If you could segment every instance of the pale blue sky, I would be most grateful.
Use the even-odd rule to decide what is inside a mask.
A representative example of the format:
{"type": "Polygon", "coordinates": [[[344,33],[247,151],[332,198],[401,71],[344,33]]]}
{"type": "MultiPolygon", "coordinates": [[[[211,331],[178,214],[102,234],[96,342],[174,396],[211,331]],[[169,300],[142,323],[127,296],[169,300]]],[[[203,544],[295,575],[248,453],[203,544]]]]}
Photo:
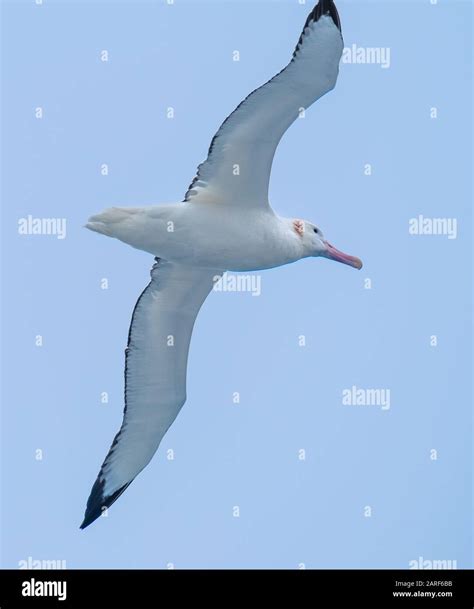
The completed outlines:
{"type": "Polygon", "coordinates": [[[3,567],[16,568],[23,558],[66,560],[69,568],[263,567],[299,568],[407,568],[414,558],[456,560],[458,567],[472,567],[471,295],[472,273],[471,201],[472,3],[448,0],[380,2],[339,0],[338,5],[347,46],[390,48],[390,67],[343,64],[336,90],[312,107],[284,138],[275,161],[271,187],[271,203],[280,214],[314,220],[335,245],[365,260],[363,272],[322,260],[309,260],[262,274],[262,294],[212,293],[199,315],[191,347],[188,380],[188,401],[153,461],[104,517],[84,532],[79,529],[90,488],[121,421],[123,390],[123,354],[133,305],[147,281],[152,257],[82,229],[88,216],[112,205],[134,206],[181,200],[220,123],[250,91],[267,80],[288,62],[312,2],[300,6],[296,0],[233,2],[184,1],[68,2],[3,1],[3,186],[4,324],[2,438],[3,567]],[[28,216],[67,218],[67,237],[18,235],[18,219],[28,216]],[[409,235],[409,219],[419,216],[457,219],[458,237],[409,235]],[[391,408],[342,405],[342,391],[352,387],[390,389],[391,408]],[[100,62],[100,51],[109,51],[109,63],[100,62]],[[109,392],[109,404],[100,404],[101,392],[109,392]],[[99,173],[103,162],[109,165],[109,176],[99,173]],[[240,405],[232,404],[233,392],[240,392],[240,405]],[[36,107],[43,107],[43,119],[34,118],[36,107]],[[101,278],[108,278],[109,290],[100,289],[101,278]],[[174,449],[175,460],[166,460],[166,450],[174,449]],[[234,50],[240,51],[240,62],[231,61],[234,50]],[[35,346],[35,336],[43,336],[43,347],[35,346]],[[306,450],[306,461],[298,460],[299,449],[306,450]],[[233,506],[240,506],[240,518],[233,517],[233,506]]]}

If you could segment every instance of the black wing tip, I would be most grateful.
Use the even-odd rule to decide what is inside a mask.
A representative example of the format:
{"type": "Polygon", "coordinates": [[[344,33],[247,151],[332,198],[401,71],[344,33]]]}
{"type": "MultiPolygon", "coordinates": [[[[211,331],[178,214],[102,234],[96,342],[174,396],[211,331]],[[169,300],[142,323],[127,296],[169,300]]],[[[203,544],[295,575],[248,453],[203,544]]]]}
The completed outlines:
{"type": "Polygon", "coordinates": [[[332,19],[337,28],[342,32],[341,23],[337,8],[333,0],[319,0],[319,3],[317,4],[309,15],[305,25],[305,29],[312,21],[317,22],[323,16],[329,15],[332,19]]]}
{"type": "Polygon", "coordinates": [[[293,59],[294,59],[299,50],[304,38],[306,29],[311,23],[319,21],[322,16],[330,16],[342,35],[342,31],[340,19],[334,0],[319,0],[318,4],[313,8],[306,21],[301,35],[293,55],[293,59]]]}
{"type": "Polygon", "coordinates": [[[105,497],[103,492],[105,480],[100,478],[99,475],[92,488],[91,493],[87,502],[86,510],[83,522],[80,526],[81,531],[86,528],[101,516],[102,516],[104,508],[109,508],[129,486],[133,480],[125,484],[111,495],[105,497]]]}

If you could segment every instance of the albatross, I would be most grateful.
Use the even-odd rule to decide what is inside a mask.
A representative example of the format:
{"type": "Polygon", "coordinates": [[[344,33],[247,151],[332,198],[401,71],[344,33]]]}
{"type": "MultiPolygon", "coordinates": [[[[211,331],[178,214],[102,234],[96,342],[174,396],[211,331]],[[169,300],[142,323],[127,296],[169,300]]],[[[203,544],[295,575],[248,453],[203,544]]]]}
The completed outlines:
{"type": "Polygon", "coordinates": [[[301,112],[335,87],[343,48],[343,41],[339,16],[333,0],[319,0],[307,19],[290,63],[268,82],[251,93],[223,123],[212,140],[207,159],[201,164],[182,201],[178,203],[137,208],[112,208],[90,218],[86,227],[153,255],[155,259],[150,282],[139,298],[133,312],[125,355],[125,405],[122,424],[102,465],[89,497],[81,529],[87,527],[115,502],[150,461],[186,401],[186,370],[191,337],[197,314],[218,278],[228,271],[237,272],[271,269],[310,257],[328,258],[358,269],[362,268],[361,259],[343,253],[330,244],[320,229],[309,221],[278,216],[270,206],[268,194],[272,163],[279,140],[301,112]]]}

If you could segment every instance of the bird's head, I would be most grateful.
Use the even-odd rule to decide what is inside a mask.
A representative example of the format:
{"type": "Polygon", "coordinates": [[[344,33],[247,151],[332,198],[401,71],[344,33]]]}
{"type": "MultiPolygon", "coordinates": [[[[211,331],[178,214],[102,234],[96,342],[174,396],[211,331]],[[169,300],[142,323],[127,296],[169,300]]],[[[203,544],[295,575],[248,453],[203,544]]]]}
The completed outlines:
{"type": "Polygon", "coordinates": [[[306,257],[324,257],[353,267],[360,270],[363,265],[362,261],[358,258],[344,253],[338,250],[326,240],[321,230],[316,226],[308,221],[298,220],[293,220],[293,229],[299,237],[305,253],[306,257]]]}

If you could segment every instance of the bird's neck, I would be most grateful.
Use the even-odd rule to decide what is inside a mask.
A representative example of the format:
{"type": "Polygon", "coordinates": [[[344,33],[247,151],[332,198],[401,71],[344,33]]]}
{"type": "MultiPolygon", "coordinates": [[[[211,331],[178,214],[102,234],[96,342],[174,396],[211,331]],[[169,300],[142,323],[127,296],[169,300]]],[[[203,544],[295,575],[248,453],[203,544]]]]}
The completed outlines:
{"type": "Polygon", "coordinates": [[[280,242],[290,263],[296,261],[306,256],[302,232],[301,234],[295,226],[295,218],[279,218],[281,226],[281,233],[280,242]]]}

